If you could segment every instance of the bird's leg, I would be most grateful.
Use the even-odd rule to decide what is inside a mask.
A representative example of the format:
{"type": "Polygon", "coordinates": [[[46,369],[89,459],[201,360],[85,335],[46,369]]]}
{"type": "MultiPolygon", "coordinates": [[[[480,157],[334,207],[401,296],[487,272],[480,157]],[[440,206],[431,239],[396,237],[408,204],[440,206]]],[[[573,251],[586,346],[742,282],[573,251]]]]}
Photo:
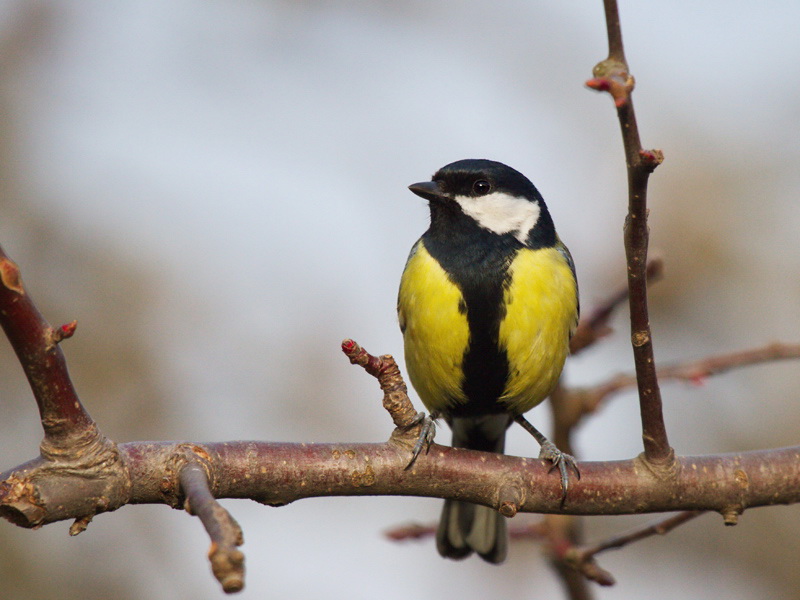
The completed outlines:
{"type": "Polygon", "coordinates": [[[522,415],[518,415],[513,419],[518,423],[535,438],[541,447],[539,458],[551,461],[552,464],[551,471],[558,466],[561,476],[562,492],[562,500],[562,506],[565,502],[569,485],[569,468],[573,469],[578,479],[580,479],[580,473],[574,457],[561,451],[529,422],[522,415]]]}
{"type": "Polygon", "coordinates": [[[435,420],[439,416],[432,412],[430,416],[423,412],[418,413],[413,422],[408,425],[408,429],[413,427],[420,426],[419,436],[412,450],[412,457],[405,469],[410,468],[414,463],[424,448],[427,454],[427,452],[434,440],[436,432],[435,420]]]}

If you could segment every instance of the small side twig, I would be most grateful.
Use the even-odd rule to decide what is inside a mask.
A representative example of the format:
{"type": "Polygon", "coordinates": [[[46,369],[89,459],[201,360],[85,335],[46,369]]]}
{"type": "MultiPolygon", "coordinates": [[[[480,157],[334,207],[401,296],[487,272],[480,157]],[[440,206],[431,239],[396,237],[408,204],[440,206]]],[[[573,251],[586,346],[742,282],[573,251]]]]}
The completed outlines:
{"type": "MultiPolygon", "coordinates": [[[[781,360],[800,359],[800,344],[789,344],[774,342],[761,347],[732,353],[711,356],[697,360],[660,367],[657,374],[659,381],[683,381],[698,385],[702,385],[708,377],[726,372],[733,369],[781,360]]],[[[579,399],[582,406],[581,416],[592,413],[612,395],[636,385],[637,381],[634,374],[620,374],[603,383],[589,389],[572,389],[568,393],[579,399]]]]}
{"type": "Polygon", "coordinates": [[[635,529],[625,534],[612,537],[595,545],[583,548],[578,552],[578,556],[583,560],[592,558],[598,554],[613,549],[619,549],[624,547],[631,543],[645,539],[654,535],[665,535],[677,527],[701,515],[705,511],[684,511],[668,518],[651,524],[642,528],[635,529]]]}
{"type": "Polygon", "coordinates": [[[57,328],[50,330],[47,342],[47,347],[48,351],[52,351],[53,348],[62,341],[73,336],[77,328],[78,320],[74,320],[69,323],[64,324],[57,328]]]}
{"type": "MultiPolygon", "coordinates": [[[[384,536],[393,541],[419,540],[434,536],[436,532],[438,524],[436,523],[422,524],[418,523],[411,523],[394,527],[384,532],[384,536]]],[[[508,526],[508,531],[510,539],[529,540],[540,540],[545,539],[548,535],[548,528],[544,521],[538,521],[524,524],[511,522],[508,526]]]]}
{"type": "Polygon", "coordinates": [[[437,524],[429,524],[425,525],[417,523],[410,523],[408,524],[394,527],[384,532],[384,534],[389,540],[396,541],[417,540],[435,536],[437,524]]]}
{"type": "Polygon", "coordinates": [[[352,339],[347,339],[342,342],[342,349],[352,364],[357,364],[363,368],[371,375],[377,379],[384,394],[383,405],[390,414],[396,427],[401,428],[409,428],[419,423],[419,416],[408,396],[407,387],[404,382],[398,366],[391,355],[373,356],[352,339]]]}
{"type": "Polygon", "coordinates": [[[352,364],[360,365],[370,374],[377,378],[384,395],[383,406],[390,414],[395,425],[390,441],[410,448],[412,458],[405,468],[411,468],[423,449],[429,449],[435,437],[436,428],[433,418],[416,411],[408,395],[408,391],[398,366],[391,355],[374,356],[370,354],[352,339],[347,339],[342,342],[342,349],[352,364]]]}
{"type": "Polygon", "coordinates": [[[723,373],[732,369],[780,360],[795,359],[800,358],[800,344],[789,344],[774,342],[761,347],[738,352],[707,357],[693,362],[671,365],[658,369],[658,375],[660,379],[682,380],[701,385],[706,377],[723,373]]]}
{"type": "Polygon", "coordinates": [[[701,515],[704,511],[685,511],[678,514],[644,527],[635,529],[623,535],[615,536],[592,546],[566,548],[563,554],[563,560],[573,568],[580,572],[589,579],[595,581],[601,585],[613,585],[615,581],[612,575],[597,564],[595,560],[596,555],[608,550],[622,548],[632,543],[645,539],[654,535],[665,535],[677,527],[701,515]]]}
{"type": "Polygon", "coordinates": [[[187,511],[200,519],[211,540],[211,544],[208,556],[215,576],[226,593],[233,593],[242,590],[244,585],[244,554],[237,548],[243,544],[243,534],[239,525],[226,509],[222,507],[212,495],[206,471],[198,463],[188,463],[180,471],[181,488],[186,497],[185,507],[187,511]]]}

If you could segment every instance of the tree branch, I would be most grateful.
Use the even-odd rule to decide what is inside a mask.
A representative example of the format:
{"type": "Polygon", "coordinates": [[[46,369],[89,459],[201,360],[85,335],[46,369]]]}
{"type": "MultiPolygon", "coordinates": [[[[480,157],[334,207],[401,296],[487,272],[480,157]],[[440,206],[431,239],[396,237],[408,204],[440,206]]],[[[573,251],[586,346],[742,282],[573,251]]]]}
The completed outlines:
{"type": "Polygon", "coordinates": [[[615,536],[595,545],[587,547],[568,547],[563,549],[562,558],[569,566],[583,574],[587,578],[605,586],[613,585],[615,581],[614,577],[596,563],[595,558],[597,554],[612,549],[618,549],[654,535],[664,535],[679,526],[703,514],[703,511],[686,511],[642,528],[636,529],[624,535],[615,536]]]}
{"type": "MultiPolygon", "coordinates": [[[[22,285],[18,267],[0,253],[0,321],[23,364],[40,407],[45,435],[41,456],[0,475],[0,515],[19,526],[32,528],[67,519],[76,519],[69,532],[79,534],[97,513],[113,511],[126,504],[154,503],[187,508],[200,517],[212,540],[211,565],[226,592],[241,589],[244,574],[240,527],[214,500],[220,498],[249,498],[275,507],[306,497],[345,495],[409,495],[456,499],[494,507],[507,516],[520,512],[581,514],[622,514],[684,510],[716,510],[731,524],[745,508],[800,501],[800,447],[725,455],[676,459],[671,478],[666,478],[645,459],[581,464],[582,478],[571,487],[565,507],[559,478],[552,475],[547,461],[479,452],[434,445],[409,467],[412,449],[427,438],[428,423],[415,412],[397,365],[390,356],[374,357],[349,339],[342,344],[347,357],[377,378],[383,391],[383,401],[396,426],[388,442],[381,444],[277,444],[265,442],[134,442],[118,445],[104,437],[78,401],[54,334],[36,309],[22,285]]],[[[727,361],[716,359],[703,366],[706,371],[725,368],[727,361]]],[[[727,362],[740,364],[746,359],[738,355],[727,362]]],[[[770,356],[751,354],[750,359],[768,360],[770,356]]],[[[786,354],[777,346],[771,347],[774,355],[786,354]]],[[[72,324],[62,332],[71,334],[72,324]]]]}
{"type": "Polygon", "coordinates": [[[649,320],[645,271],[646,267],[649,235],[647,223],[647,186],[649,175],[663,160],[662,152],[653,150],[647,152],[642,148],[631,96],[635,84],[625,59],[616,0],[604,0],[609,44],[609,57],[593,68],[594,79],[587,81],[588,87],[610,93],[615,102],[623,140],[628,177],[628,213],[625,224],[624,236],[628,270],[632,343],[639,394],[645,454],[646,460],[670,470],[674,453],[669,444],[663,417],[661,397],[655,367],[652,337],[649,320]]]}
{"type": "Polygon", "coordinates": [[[23,284],[19,268],[0,247],[0,322],[23,368],[38,406],[44,434],[40,447],[40,457],[17,468],[0,482],[0,515],[23,526],[35,526],[53,519],[77,518],[69,533],[76,535],[83,531],[95,513],[115,509],[123,504],[129,488],[129,480],[115,443],[103,435],[80,401],[68,373],[65,357],[57,343],[73,335],[77,325],[75,321],[55,329],[50,326],[38,310],[23,284]],[[59,493],[62,504],[46,507],[41,504],[41,497],[48,497],[50,488],[59,488],[64,481],[69,481],[59,493]]]}
{"type": "Polygon", "coordinates": [[[604,8],[609,49],[609,59],[623,63],[626,62],[622,40],[621,25],[616,0],[604,0],[604,8]]]}
{"type": "Polygon", "coordinates": [[[50,326],[35,306],[23,283],[19,269],[0,246],[0,323],[23,368],[37,403],[46,441],[50,444],[69,445],[74,437],[91,436],[96,435],[94,422],[82,405],[69,376],[65,359],[58,343],[73,334],[77,325],[76,320],[55,330],[50,326]]]}
{"type": "MultiPolygon", "coordinates": [[[[329,496],[391,495],[451,498],[499,508],[513,494],[519,512],[613,515],[686,510],[711,510],[726,514],[753,507],[800,502],[800,447],[706,456],[677,458],[676,477],[668,480],[658,477],[640,457],[632,460],[580,463],[582,478],[571,487],[566,505],[562,511],[560,482],[544,460],[496,455],[435,445],[408,470],[408,449],[392,443],[362,444],[301,444],[242,441],[190,444],[208,456],[208,465],[214,481],[213,495],[217,498],[246,498],[277,507],[303,498],[329,496]]],[[[36,466],[29,463],[0,476],[0,504],[7,505],[3,515],[10,519],[12,509],[19,511],[15,523],[28,528],[55,521],[84,516],[73,490],[81,485],[81,474],[62,477],[58,485],[50,485],[38,475],[36,466]],[[42,512],[41,518],[30,522],[18,508],[8,508],[8,480],[31,486],[42,512]]],[[[182,492],[170,462],[183,453],[186,443],[164,442],[132,442],[119,445],[120,454],[130,473],[130,488],[125,504],[175,504],[174,497],[182,492]]]]}
{"type": "Polygon", "coordinates": [[[611,549],[619,549],[631,543],[645,539],[654,535],[664,535],[679,526],[705,513],[701,511],[685,511],[644,527],[636,529],[628,533],[610,538],[597,544],[582,549],[577,553],[581,562],[587,560],[591,559],[598,554],[611,549]]]}
{"type": "Polygon", "coordinates": [[[196,462],[190,462],[182,468],[179,476],[182,490],[186,496],[185,509],[190,513],[198,516],[209,535],[211,540],[209,555],[213,573],[226,593],[238,592],[244,587],[244,554],[237,548],[244,543],[242,530],[230,513],[221,506],[213,496],[205,469],[196,462]]]}
{"type": "MultiPolygon", "coordinates": [[[[774,342],[758,348],[707,357],[698,360],[658,367],[658,378],[660,382],[669,381],[683,381],[698,385],[702,384],[707,377],[720,374],[735,368],[740,368],[767,362],[800,358],[800,344],[786,344],[774,342]]],[[[618,393],[636,385],[637,381],[636,376],[631,374],[618,374],[606,382],[590,388],[572,389],[565,392],[571,396],[569,403],[578,406],[570,411],[570,416],[578,420],[584,416],[592,413],[613,394],[618,393]]]]}

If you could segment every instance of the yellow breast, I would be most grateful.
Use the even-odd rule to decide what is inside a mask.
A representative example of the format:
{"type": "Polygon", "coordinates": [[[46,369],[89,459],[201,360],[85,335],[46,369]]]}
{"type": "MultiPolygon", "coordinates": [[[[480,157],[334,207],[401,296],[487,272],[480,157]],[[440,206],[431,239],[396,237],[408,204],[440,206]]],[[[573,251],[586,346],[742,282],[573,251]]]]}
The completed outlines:
{"type": "MultiPolygon", "coordinates": [[[[556,385],[568,353],[569,339],[577,319],[577,283],[564,255],[557,248],[525,249],[518,250],[509,267],[509,283],[503,290],[504,314],[495,333],[499,351],[505,354],[508,364],[505,389],[497,400],[511,414],[522,414],[543,401],[556,385]]],[[[398,312],[404,336],[405,359],[410,380],[428,411],[443,411],[469,401],[463,392],[464,376],[463,370],[464,358],[470,342],[470,327],[461,290],[419,240],[412,251],[402,277],[398,300],[398,312]]]]}
{"type": "Polygon", "coordinates": [[[451,404],[466,401],[462,388],[463,377],[462,363],[469,339],[469,329],[466,314],[458,308],[463,305],[462,294],[436,260],[431,257],[420,240],[412,250],[402,277],[398,299],[398,313],[404,336],[405,359],[409,377],[421,400],[430,411],[439,411],[451,404]]]}
{"type": "Polygon", "coordinates": [[[573,274],[563,255],[555,248],[519,250],[510,267],[511,282],[504,294],[506,314],[500,324],[499,346],[506,351],[509,364],[508,382],[500,400],[513,414],[521,414],[537,405],[551,393],[557,382],[568,352],[569,338],[577,319],[577,285],[573,274]]]}

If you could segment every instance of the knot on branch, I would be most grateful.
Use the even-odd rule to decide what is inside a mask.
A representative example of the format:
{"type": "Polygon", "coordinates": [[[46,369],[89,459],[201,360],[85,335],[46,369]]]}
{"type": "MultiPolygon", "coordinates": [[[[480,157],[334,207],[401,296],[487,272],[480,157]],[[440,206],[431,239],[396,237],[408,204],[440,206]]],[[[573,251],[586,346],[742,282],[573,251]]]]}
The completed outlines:
{"type": "Polygon", "coordinates": [[[204,471],[208,487],[212,491],[216,489],[215,475],[211,456],[207,449],[197,444],[187,443],[181,443],[176,446],[175,450],[168,459],[165,466],[159,489],[166,503],[170,506],[177,509],[185,508],[185,494],[180,481],[181,474],[185,467],[190,464],[196,465],[204,471]]]}
{"type": "Polygon", "coordinates": [[[595,65],[593,72],[594,78],[587,81],[586,86],[597,91],[604,92],[608,92],[612,97],[617,108],[621,108],[626,105],[635,86],[635,81],[632,75],[628,71],[627,65],[623,62],[609,58],[595,65]]]}
{"type": "Polygon", "coordinates": [[[76,330],[78,324],[77,320],[73,320],[70,323],[64,324],[57,328],[48,328],[46,332],[46,351],[50,352],[63,340],[72,337],[76,330]]]}
{"type": "Polygon", "coordinates": [[[419,416],[409,398],[407,387],[403,379],[397,363],[391,355],[382,355],[379,359],[383,365],[378,380],[381,388],[384,393],[383,406],[390,414],[396,427],[407,428],[419,423],[419,416]]]}
{"type": "Polygon", "coordinates": [[[564,561],[566,565],[580,573],[589,580],[605,587],[609,587],[616,584],[616,580],[612,574],[608,571],[599,566],[593,556],[587,556],[585,552],[580,548],[574,547],[568,547],[559,558],[564,561]]]}
{"type": "MultiPolygon", "coordinates": [[[[103,435],[95,423],[91,423],[84,428],[70,430],[64,437],[45,437],[40,444],[40,452],[43,459],[49,463],[51,469],[65,469],[74,468],[78,472],[82,472],[88,468],[94,467],[119,460],[119,454],[114,443],[103,435]]],[[[52,419],[44,425],[48,428],[57,428],[60,420],[52,419]]]]}
{"type": "Polygon", "coordinates": [[[36,528],[44,524],[68,518],[77,518],[76,525],[69,531],[74,536],[84,530],[95,514],[117,509],[129,500],[131,485],[128,470],[115,443],[101,434],[95,424],[67,438],[45,438],[40,446],[41,457],[24,465],[0,482],[0,515],[18,526],[36,528]]]}
{"type": "Polygon", "coordinates": [[[676,460],[674,449],[669,446],[668,451],[664,457],[656,459],[647,457],[645,453],[638,455],[633,461],[639,472],[639,467],[661,481],[677,479],[681,471],[681,465],[680,461],[676,460]]]}
{"type": "Polygon", "coordinates": [[[520,508],[524,503],[526,498],[524,487],[514,482],[505,484],[500,488],[498,497],[499,501],[498,511],[505,517],[510,518],[515,516],[520,508]]]}
{"type": "Polygon", "coordinates": [[[724,524],[727,526],[734,526],[738,524],[739,518],[743,511],[741,504],[737,506],[729,506],[720,511],[723,518],[724,524]]]}
{"type": "MultiPolygon", "coordinates": [[[[570,341],[570,355],[575,355],[610,334],[614,330],[608,325],[616,308],[629,299],[629,289],[627,284],[603,301],[591,312],[583,315],[570,341]]],[[[645,270],[645,276],[648,286],[659,281],[663,277],[664,265],[663,259],[657,255],[647,259],[645,270]]]]}
{"type": "Polygon", "coordinates": [[[13,474],[0,483],[0,516],[17,526],[29,528],[38,528],[43,525],[46,514],[46,508],[39,497],[37,488],[26,475],[25,471],[13,474]]]}
{"type": "Polygon", "coordinates": [[[662,150],[658,149],[644,150],[645,149],[639,151],[639,156],[641,160],[641,164],[648,173],[652,173],[664,160],[664,155],[662,150]]]}
{"type": "Polygon", "coordinates": [[[245,557],[244,553],[237,549],[232,549],[228,547],[222,547],[215,542],[212,542],[208,556],[214,576],[220,583],[223,589],[227,593],[234,593],[242,590],[244,586],[244,563],[245,557]]]}
{"type": "Polygon", "coordinates": [[[2,257],[0,260],[0,283],[7,289],[20,295],[24,295],[25,291],[23,286],[19,266],[7,257],[2,257]]]}

